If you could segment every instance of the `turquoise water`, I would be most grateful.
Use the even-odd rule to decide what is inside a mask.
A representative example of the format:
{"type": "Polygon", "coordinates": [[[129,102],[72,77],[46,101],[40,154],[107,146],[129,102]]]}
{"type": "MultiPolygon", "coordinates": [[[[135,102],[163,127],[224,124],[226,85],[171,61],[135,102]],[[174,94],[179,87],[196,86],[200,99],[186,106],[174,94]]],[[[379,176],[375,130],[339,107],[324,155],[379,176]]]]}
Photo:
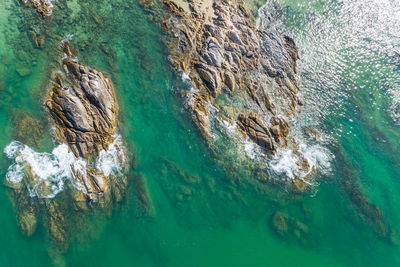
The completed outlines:
{"type": "MultiPolygon", "coordinates": [[[[299,81],[305,106],[295,127],[317,128],[321,142],[335,156],[330,159],[331,170],[317,176],[318,183],[312,192],[302,195],[287,194],[284,187],[258,182],[256,173],[244,168],[237,173],[230,172],[230,167],[236,164],[225,157],[212,154],[185,112],[177,92],[183,84],[168,65],[166,49],[161,40],[163,35],[150,13],[142,9],[136,1],[57,1],[53,20],[40,21],[30,9],[19,6],[12,0],[0,0],[0,125],[3,130],[0,144],[2,148],[17,138],[40,151],[50,151],[54,147],[49,132],[50,126],[42,102],[52,70],[58,66],[60,40],[70,39],[83,63],[102,70],[109,74],[115,85],[121,109],[120,122],[121,133],[131,153],[130,187],[125,201],[114,208],[111,214],[92,214],[85,226],[71,227],[69,248],[64,255],[55,257],[45,227],[41,225],[30,239],[20,233],[8,189],[0,186],[0,215],[3,233],[0,243],[0,266],[45,266],[49,265],[86,266],[356,266],[400,266],[400,251],[398,246],[381,237],[374,227],[374,217],[368,217],[355,198],[360,192],[383,211],[384,219],[378,219],[398,232],[400,228],[399,200],[400,148],[400,55],[400,1],[299,1],[277,1],[278,9],[276,27],[294,38],[300,50],[299,81]],[[307,226],[300,236],[278,236],[271,227],[271,215],[278,210],[307,226]],[[136,194],[139,174],[143,178],[149,195],[147,206],[143,207],[136,194]],[[28,31],[33,29],[45,37],[44,48],[35,48],[28,31]],[[23,127],[22,118],[36,118],[36,126],[43,129],[37,133],[29,127],[23,127]]],[[[3,153],[0,158],[0,172],[3,177],[11,163],[3,153]]]]}

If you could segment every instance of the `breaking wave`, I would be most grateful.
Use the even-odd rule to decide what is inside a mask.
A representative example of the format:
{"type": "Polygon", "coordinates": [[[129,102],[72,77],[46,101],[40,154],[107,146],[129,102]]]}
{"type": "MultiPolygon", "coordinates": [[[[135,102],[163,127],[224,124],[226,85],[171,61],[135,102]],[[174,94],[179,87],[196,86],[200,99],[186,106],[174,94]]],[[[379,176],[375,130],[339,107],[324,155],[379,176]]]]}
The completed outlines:
{"type": "Polygon", "coordinates": [[[117,136],[113,142],[109,146],[108,151],[104,150],[100,151],[96,164],[96,169],[107,177],[113,174],[120,173],[122,170],[122,166],[125,166],[126,158],[124,152],[122,149],[122,140],[120,136],[117,136]]]}
{"type": "Polygon", "coordinates": [[[285,177],[292,179],[299,177],[300,179],[304,178],[314,171],[318,170],[324,174],[331,172],[331,162],[333,155],[328,149],[320,145],[315,145],[309,146],[300,142],[298,150],[300,157],[293,150],[285,148],[279,148],[273,158],[269,163],[271,170],[276,174],[281,175],[285,175],[285,177]],[[305,170],[302,170],[299,164],[300,158],[304,158],[307,162],[309,167],[305,170]]]}
{"type": "MultiPolygon", "coordinates": [[[[8,158],[14,160],[13,164],[9,166],[5,178],[7,183],[13,186],[27,185],[28,190],[30,197],[47,198],[53,198],[64,189],[66,182],[70,182],[73,186],[82,191],[86,190],[82,184],[76,179],[74,179],[74,173],[85,174],[88,164],[86,160],[82,158],[78,158],[71,152],[66,144],[61,144],[55,147],[51,153],[43,152],[37,152],[30,147],[18,141],[13,141],[5,147],[4,152],[8,158]]],[[[107,177],[111,175],[120,173],[126,159],[122,147],[122,142],[120,136],[117,136],[112,144],[110,144],[108,150],[101,150],[95,164],[97,171],[102,173],[107,177]]]]}

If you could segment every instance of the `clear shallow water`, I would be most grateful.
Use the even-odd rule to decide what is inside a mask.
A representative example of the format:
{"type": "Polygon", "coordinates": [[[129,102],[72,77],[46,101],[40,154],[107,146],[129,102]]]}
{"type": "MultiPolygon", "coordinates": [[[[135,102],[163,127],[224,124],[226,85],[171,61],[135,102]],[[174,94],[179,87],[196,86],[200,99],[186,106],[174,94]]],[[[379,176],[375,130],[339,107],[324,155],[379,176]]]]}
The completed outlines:
{"type": "MultiPolygon", "coordinates": [[[[135,1],[68,1],[67,9],[57,9],[51,22],[38,22],[30,10],[18,7],[10,0],[0,0],[0,102],[0,125],[3,130],[0,144],[2,148],[18,137],[22,138],[38,151],[51,151],[54,146],[48,133],[49,126],[40,99],[45,92],[51,70],[57,63],[59,41],[72,34],[72,43],[80,48],[78,56],[83,63],[103,70],[111,76],[115,85],[121,107],[121,132],[132,154],[132,175],[141,174],[145,177],[153,206],[150,216],[143,216],[133,194],[135,185],[132,181],[127,200],[116,208],[110,216],[94,215],[84,228],[79,226],[71,235],[72,242],[62,261],[68,265],[177,266],[291,266],[295,265],[322,266],[395,266],[400,264],[399,248],[379,239],[341,185],[348,179],[355,179],[369,199],[383,210],[388,222],[399,232],[400,220],[398,209],[400,185],[398,179],[400,172],[400,131],[396,114],[400,80],[399,61],[396,52],[400,53],[400,3],[396,1],[277,1],[279,12],[277,27],[294,38],[300,50],[299,75],[305,106],[297,124],[317,128],[329,141],[324,145],[337,157],[331,162],[332,170],[321,177],[319,185],[313,193],[302,196],[288,196],[283,188],[275,188],[255,181],[247,170],[233,177],[226,170],[232,163],[213,157],[186,116],[176,92],[181,82],[169,69],[159,30],[135,1]],[[308,225],[308,233],[300,240],[279,238],[270,227],[270,217],[275,210],[284,212],[308,225]],[[32,133],[18,134],[18,114],[27,114],[39,120],[44,129],[36,140],[28,139],[32,133]],[[27,32],[32,25],[46,36],[44,49],[35,49],[27,32]],[[17,72],[23,73],[24,68],[32,69],[32,73],[23,77],[17,72]]],[[[48,252],[50,246],[44,227],[40,227],[31,239],[20,234],[6,187],[0,187],[2,234],[0,241],[0,266],[40,266],[53,264],[48,252]]],[[[0,174],[4,177],[10,162],[4,154],[0,157],[0,174]]],[[[57,5],[61,7],[66,3],[60,0],[57,5]]]]}

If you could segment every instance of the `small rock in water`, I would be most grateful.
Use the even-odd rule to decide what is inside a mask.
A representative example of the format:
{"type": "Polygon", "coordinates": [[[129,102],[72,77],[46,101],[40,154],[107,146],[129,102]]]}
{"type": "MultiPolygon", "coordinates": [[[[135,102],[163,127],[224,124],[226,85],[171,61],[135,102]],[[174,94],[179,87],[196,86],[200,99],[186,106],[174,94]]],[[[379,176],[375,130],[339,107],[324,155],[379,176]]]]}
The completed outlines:
{"type": "Polygon", "coordinates": [[[22,77],[25,77],[31,74],[31,70],[29,68],[25,67],[17,67],[16,70],[18,74],[22,77]]]}

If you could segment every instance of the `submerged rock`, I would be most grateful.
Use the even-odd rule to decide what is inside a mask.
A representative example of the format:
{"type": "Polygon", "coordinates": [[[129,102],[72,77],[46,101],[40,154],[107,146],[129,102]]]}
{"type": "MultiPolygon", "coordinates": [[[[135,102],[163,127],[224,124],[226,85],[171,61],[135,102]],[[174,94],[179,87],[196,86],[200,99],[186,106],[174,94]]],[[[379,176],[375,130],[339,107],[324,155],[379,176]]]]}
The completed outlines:
{"type": "Polygon", "coordinates": [[[19,113],[13,114],[14,127],[13,131],[13,135],[14,139],[18,140],[30,146],[38,146],[43,135],[44,128],[41,122],[30,115],[22,112],[17,112],[19,113]]]}
{"type": "Polygon", "coordinates": [[[367,195],[363,193],[360,184],[359,184],[357,172],[361,167],[353,160],[349,156],[340,145],[336,149],[335,154],[337,158],[339,183],[340,186],[348,196],[355,207],[356,214],[371,226],[372,229],[378,237],[392,245],[397,245],[397,235],[396,231],[386,218],[380,207],[370,201],[367,195]]]}
{"type": "MultiPolygon", "coordinates": [[[[235,129],[239,142],[233,141],[238,145],[243,144],[248,140],[256,144],[268,157],[274,155],[279,148],[291,149],[297,160],[302,173],[312,173],[311,166],[302,163],[306,160],[298,150],[297,142],[290,133],[291,124],[294,120],[301,102],[297,95],[299,90],[296,80],[296,61],[298,57],[297,47],[292,39],[267,27],[257,28],[255,20],[242,0],[215,0],[205,1],[195,0],[189,1],[164,0],[163,4],[170,17],[162,21],[163,28],[171,34],[171,40],[166,42],[171,51],[170,60],[176,69],[185,77],[191,78],[192,87],[190,91],[184,91],[187,106],[196,124],[211,146],[216,132],[226,125],[235,129]],[[218,100],[222,97],[235,104],[228,107],[218,100]]],[[[304,191],[309,183],[301,181],[310,179],[311,175],[294,174],[297,180],[292,180],[294,191],[304,191]]]]}
{"type": "Polygon", "coordinates": [[[272,226],[275,231],[279,234],[284,234],[288,232],[288,215],[284,213],[279,212],[275,212],[272,216],[271,221],[272,226]]]}
{"type": "Polygon", "coordinates": [[[36,231],[38,218],[38,209],[37,205],[30,197],[20,190],[16,190],[20,193],[15,194],[16,200],[16,205],[18,209],[17,212],[17,217],[22,233],[28,236],[32,236],[35,231],[36,231]]]}
{"type": "Polygon", "coordinates": [[[138,217],[153,217],[155,216],[155,212],[154,207],[151,200],[146,181],[144,176],[140,174],[137,175],[136,175],[132,178],[133,186],[133,195],[135,202],[135,215],[138,217]]]}
{"type": "Polygon", "coordinates": [[[38,48],[43,48],[45,43],[45,40],[43,35],[34,30],[29,30],[29,35],[30,35],[34,45],[38,48]]]}
{"type": "Polygon", "coordinates": [[[20,66],[16,68],[17,73],[22,77],[24,77],[28,76],[32,73],[30,69],[26,67],[22,67],[20,66]]]}
{"type": "Polygon", "coordinates": [[[285,213],[277,211],[277,212],[273,213],[270,219],[270,223],[271,227],[278,236],[288,241],[293,240],[303,245],[308,245],[310,236],[309,235],[309,229],[307,225],[300,221],[292,217],[285,213]]]}
{"type": "Polygon", "coordinates": [[[43,202],[46,208],[44,219],[49,234],[52,238],[53,243],[54,243],[59,247],[65,250],[67,245],[68,239],[67,229],[66,214],[64,209],[60,205],[57,201],[54,201],[47,199],[43,202]]]}

